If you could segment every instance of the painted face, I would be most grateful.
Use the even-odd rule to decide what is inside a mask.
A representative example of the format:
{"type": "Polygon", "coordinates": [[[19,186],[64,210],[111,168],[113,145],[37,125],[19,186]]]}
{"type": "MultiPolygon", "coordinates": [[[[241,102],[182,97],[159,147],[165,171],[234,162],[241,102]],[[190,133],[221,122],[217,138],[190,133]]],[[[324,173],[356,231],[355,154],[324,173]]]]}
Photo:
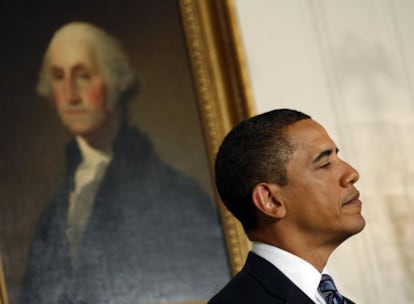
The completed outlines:
{"type": "Polygon", "coordinates": [[[361,214],[361,203],[358,190],[353,186],[359,178],[358,172],[347,163],[338,157],[336,146],[323,127],[312,119],[306,119],[298,122],[288,127],[286,133],[294,149],[293,153],[287,167],[288,184],[282,188],[283,194],[286,201],[287,217],[301,233],[308,235],[310,239],[318,239],[321,243],[328,242],[340,243],[350,236],[357,233],[363,229],[365,221],[361,214]]]}
{"type": "Polygon", "coordinates": [[[96,52],[91,42],[84,39],[76,39],[64,38],[53,41],[50,50],[50,70],[52,82],[53,93],[57,110],[64,125],[74,134],[86,137],[95,135],[102,131],[108,123],[112,112],[108,110],[106,99],[107,93],[107,82],[102,72],[99,67],[97,60],[96,52]]]}

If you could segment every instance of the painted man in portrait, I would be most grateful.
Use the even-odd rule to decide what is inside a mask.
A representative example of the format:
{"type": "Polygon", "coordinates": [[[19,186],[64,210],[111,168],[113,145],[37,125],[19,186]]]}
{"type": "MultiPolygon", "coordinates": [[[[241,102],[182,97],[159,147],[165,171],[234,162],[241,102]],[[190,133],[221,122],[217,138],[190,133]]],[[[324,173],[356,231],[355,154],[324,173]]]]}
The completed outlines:
{"type": "Polygon", "coordinates": [[[57,188],[39,221],[32,244],[28,266],[20,296],[20,303],[146,303],[184,301],[209,298],[229,277],[227,261],[217,215],[210,199],[193,180],[162,162],[156,154],[148,137],[139,130],[129,125],[126,118],[126,106],[136,89],[136,79],[127,57],[116,40],[101,29],[86,23],[69,23],[55,32],[46,51],[37,89],[41,95],[52,99],[63,125],[75,136],[66,148],[67,160],[65,177],[57,188]]]}

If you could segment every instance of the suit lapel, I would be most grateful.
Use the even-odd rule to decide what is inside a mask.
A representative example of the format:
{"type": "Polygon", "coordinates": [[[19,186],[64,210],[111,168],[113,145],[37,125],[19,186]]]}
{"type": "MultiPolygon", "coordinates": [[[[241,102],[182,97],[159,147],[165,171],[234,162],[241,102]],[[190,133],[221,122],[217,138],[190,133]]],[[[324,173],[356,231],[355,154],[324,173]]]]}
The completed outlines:
{"type": "Polygon", "coordinates": [[[349,299],[345,297],[344,297],[346,301],[345,303],[348,304],[356,304],[354,302],[349,299]]]}
{"type": "Polygon", "coordinates": [[[253,276],[262,283],[268,293],[274,297],[285,301],[286,304],[313,304],[315,303],[292,282],[278,269],[268,261],[251,252],[250,252],[243,270],[253,276]]]}

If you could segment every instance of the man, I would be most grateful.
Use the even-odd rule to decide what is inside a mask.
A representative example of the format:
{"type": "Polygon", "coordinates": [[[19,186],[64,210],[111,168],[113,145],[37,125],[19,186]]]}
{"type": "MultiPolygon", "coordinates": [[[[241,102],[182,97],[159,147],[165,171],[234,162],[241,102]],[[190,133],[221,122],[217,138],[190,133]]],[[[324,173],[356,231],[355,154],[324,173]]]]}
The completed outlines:
{"type": "Polygon", "coordinates": [[[168,166],[157,157],[149,140],[145,135],[128,125],[126,118],[126,104],[134,90],[135,78],[126,56],[114,38],[95,26],[85,23],[69,23],[57,31],[53,36],[46,52],[38,87],[40,94],[52,98],[62,122],[76,138],[67,148],[67,169],[66,176],[40,219],[32,245],[28,268],[20,298],[20,303],[146,303],[184,301],[209,298],[228,277],[228,268],[217,217],[211,202],[194,181],[168,166]]]}
{"type": "Polygon", "coordinates": [[[361,214],[361,203],[358,190],[353,186],[359,178],[358,172],[338,156],[338,149],[323,127],[304,113],[287,109],[279,109],[262,114],[242,122],[227,135],[220,148],[216,160],[216,184],[220,195],[226,206],[241,223],[248,237],[253,243],[253,247],[242,270],[214,297],[210,300],[209,304],[228,303],[255,303],[260,304],[269,303],[320,303],[353,303],[341,295],[336,289],[333,282],[326,272],[326,264],[331,253],[345,240],[363,229],[365,221],[361,214]]]}

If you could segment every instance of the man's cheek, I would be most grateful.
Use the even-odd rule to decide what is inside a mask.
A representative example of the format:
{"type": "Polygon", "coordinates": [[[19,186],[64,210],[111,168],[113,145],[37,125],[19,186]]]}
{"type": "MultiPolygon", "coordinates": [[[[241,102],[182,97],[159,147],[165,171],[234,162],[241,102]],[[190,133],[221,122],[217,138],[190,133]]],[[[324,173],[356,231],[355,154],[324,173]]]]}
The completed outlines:
{"type": "Polygon", "coordinates": [[[92,86],[84,93],[86,98],[89,102],[89,104],[95,107],[104,107],[106,102],[106,86],[101,84],[96,85],[92,86]]]}
{"type": "Polygon", "coordinates": [[[63,105],[64,103],[64,95],[62,90],[58,88],[54,87],[52,91],[53,92],[53,96],[55,104],[58,107],[63,105]]]}

